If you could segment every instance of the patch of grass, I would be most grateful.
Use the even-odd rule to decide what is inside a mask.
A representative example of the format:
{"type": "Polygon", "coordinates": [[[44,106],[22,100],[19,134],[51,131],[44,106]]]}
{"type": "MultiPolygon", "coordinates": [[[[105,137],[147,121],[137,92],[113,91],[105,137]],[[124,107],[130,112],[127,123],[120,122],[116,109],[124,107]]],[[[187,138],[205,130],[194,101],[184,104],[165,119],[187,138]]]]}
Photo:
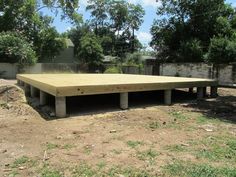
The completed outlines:
{"type": "Polygon", "coordinates": [[[52,143],[47,143],[46,146],[47,150],[51,150],[54,149],[59,148],[59,145],[52,143]]]}
{"type": "Polygon", "coordinates": [[[156,122],[153,122],[149,123],[148,127],[153,130],[158,129],[161,127],[160,123],[155,121],[156,122]]]}
{"type": "Polygon", "coordinates": [[[81,164],[81,165],[73,169],[73,177],[91,177],[96,175],[96,171],[93,169],[91,168],[93,167],[86,165],[88,164],[81,164]]]}
{"type": "Polygon", "coordinates": [[[92,151],[92,147],[88,145],[84,147],[84,152],[85,154],[90,155],[92,151]]]}
{"type": "Polygon", "coordinates": [[[63,176],[59,171],[49,167],[47,164],[44,164],[43,168],[40,170],[40,173],[42,177],[62,177],[63,176]]]}
{"type": "Polygon", "coordinates": [[[68,150],[74,148],[75,146],[71,144],[66,144],[62,146],[62,148],[68,150]]]}
{"type": "Polygon", "coordinates": [[[20,174],[19,173],[16,169],[12,170],[8,175],[9,177],[12,176],[10,177],[14,177],[20,174]]]}
{"type": "Polygon", "coordinates": [[[203,142],[206,147],[206,148],[198,150],[197,154],[196,152],[196,157],[199,158],[205,158],[212,161],[226,161],[224,160],[236,162],[236,140],[232,138],[222,137],[220,138],[214,137],[210,137],[212,138],[206,138],[203,142]]]}
{"type": "Polygon", "coordinates": [[[207,164],[195,164],[183,162],[179,162],[175,161],[174,163],[170,164],[167,165],[163,167],[163,171],[165,175],[170,176],[192,177],[221,177],[225,176],[230,177],[235,177],[236,175],[236,168],[228,167],[214,167],[207,164]]]}
{"type": "Polygon", "coordinates": [[[122,153],[122,150],[121,149],[117,150],[119,149],[113,149],[111,152],[115,153],[113,154],[117,154],[117,155],[122,153]]]}
{"type": "Polygon", "coordinates": [[[171,112],[170,115],[174,117],[178,120],[186,120],[189,118],[185,116],[182,112],[178,111],[173,111],[175,112],[171,112]]]}
{"type": "Polygon", "coordinates": [[[165,146],[165,149],[170,151],[173,152],[182,152],[186,150],[186,148],[181,145],[176,145],[178,144],[174,145],[169,145],[165,146]]]}
{"type": "Polygon", "coordinates": [[[148,150],[140,152],[139,150],[137,153],[138,160],[139,159],[144,161],[148,160],[151,164],[155,161],[156,157],[160,154],[155,150],[151,149],[148,149],[148,150]]]}
{"type": "Polygon", "coordinates": [[[220,120],[212,117],[207,117],[203,115],[199,116],[198,116],[196,120],[196,123],[199,124],[214,123],[220,122],[218,121],[220,120]]]}
{"type": "Polygon", "coordinates": [[[127,141],[126,144],[131,148],[135,148],[140,145],[143,145],[144,143],[140,141],[127,141]]]}
{"type": "Polygon", "coordinates": [[[12,168],[16,168],[22,165],[27,163],[29,160],[30,159],[26,156],[22,156],[22,157],[16,159],[11,166],[12,168]]]}
{"type": "Polygon", "coordinates": [[[106,166],[106,162],[102,161],[98,163],[97,166],[99,169],[99,170],[104,168],[106,166]]]}
{"type": "Polygon", "coordinates": [[[124,168],[123,168],[119,166],[115,166],[111,168],[110,168],[108,172],[105,176],[114,177],[116,177],[120,175],[120,176],[131,177],[150,177],[154,175],[151,175],[148,171],[144,170],[142,170],[130,167],[124,168]]]}

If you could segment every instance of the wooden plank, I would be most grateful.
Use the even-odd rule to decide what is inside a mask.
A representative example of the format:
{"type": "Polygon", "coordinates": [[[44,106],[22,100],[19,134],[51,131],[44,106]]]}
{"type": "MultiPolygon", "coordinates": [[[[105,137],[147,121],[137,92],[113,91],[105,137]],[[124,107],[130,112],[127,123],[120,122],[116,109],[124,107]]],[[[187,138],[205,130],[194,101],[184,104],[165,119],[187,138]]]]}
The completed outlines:
{"type": "Polygon", "coordinates": [[[131,92],[161,90],[180,88],[203,87],[212,86],[216,86],[218,85],[217,81],[208,79],[190,78],[177,77],[155,76],[138,75],[116,74],[23,74],[21,75],[17,75],[17,79],[21,80],[39,89],[51,94],[55,96],[71,96],[84,95],[103,94],[110,93],[131,92]]]}

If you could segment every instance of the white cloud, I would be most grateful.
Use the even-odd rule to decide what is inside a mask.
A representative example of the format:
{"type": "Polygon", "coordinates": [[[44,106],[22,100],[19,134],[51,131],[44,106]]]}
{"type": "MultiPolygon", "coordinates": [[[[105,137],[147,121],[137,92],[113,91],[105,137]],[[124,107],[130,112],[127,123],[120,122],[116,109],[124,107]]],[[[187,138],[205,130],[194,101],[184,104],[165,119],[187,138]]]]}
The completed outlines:
{"type": "Polygon", "coordinates": [[[136,33],[137,37],[142,44],[147,44],[145,45],[149,44],[150,40],[151,42],[152,37],[150,33],[146,32],[143,32],[141,31],[136,33]]]}

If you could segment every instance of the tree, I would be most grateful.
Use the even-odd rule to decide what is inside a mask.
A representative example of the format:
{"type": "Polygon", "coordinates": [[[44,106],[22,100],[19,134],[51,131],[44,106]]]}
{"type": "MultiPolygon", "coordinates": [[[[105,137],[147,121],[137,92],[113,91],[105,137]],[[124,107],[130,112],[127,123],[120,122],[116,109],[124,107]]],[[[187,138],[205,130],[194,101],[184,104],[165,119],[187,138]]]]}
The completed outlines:
{"type": "MultiPolygon", "coordinates": [[[[24,36],[29,43],[33,43],[33,48],[36,52],[37,56],[40,60],[45,57],[53,58],[64,46],[63,39],[59,39],[59,35],[57,31],[51,26],[52,18],[47,16],[43,16],[37,11],[41,8],[38,8],[40,2],[35,0],[21,0],[17,1],[11,0],[0,0],[0,11],[2,14],[0,17],[0,32],[9,31],[16,32],[24,36]]],[[[57,1],[42,1],[46,5],[44,7],[48,7],[52,8],[56,3],[58,7],[63,8],[64,14],[73,15],[68,11],[69,5],[62,4],[62,1],[57,1]],[[67,8],[63,6],[68,6],[67,8]]],[[[72,3],[72,1],[67,1],[70,2],[72,3]]]]}
{"type": "Polygon", "coordinates": [[[117,32],[117,36],[119,36],[119,33],[126,24],[128,17],[128,5],[125,1],[121,0],[120,1],[116,0],[112,0],[109,5],[109,11],[110,19],[112,22],[111,27],[115,30],[113,31],[117,32]]]}
{"type": "Polygon", "coordinates": [[[1,32],[0,35],[0,62],[14,63],[18,63],[22,66],[26,65],[30,65],[36,63],[37,59],[36,54],[32,48],[32,45],[25,40],[22,36],[16,33],[10,32],[1,32]]]}
{"type": "Polygon", "coordinates": [[[177,62],[190,61],[197,61],[195,62],[203,61],[204,56],[208,51],[211,40],[214,36],[232,36],[232,26],[230,21],[232,20],[235,14],[235,10],[231,6],[224,3],[224,0],[195,0],[197,1],[187,0],[184,1],[180,0],[162,0],[162,5],[157,11],[158,19],[156,19],[152,26],[151,30],[152,38],[151,45],[158,53],[159,58],[165,61],[177,62]],[[189,55],[190,51],[193,56],[189,55]],[[190,60],[189,57],[193,57],[190,60]]]}
{"type": "Polygon", "coordinates": [[[105,23],[105,21],[108,17],[107,11],[109,2],[109,0],[89,0],[88,2],[88,6],[86,7],[86,11],[87,10],[91,11],[91,16],[94,17],[94,21],[93,19],[92,21],[95,26],[95,34],[97,35],[98,28],[103,28],[105,23]]]}
{"type": "Polygon", "coordinates": [[[140,4],[136,5],[132,4],[129,4],[128,9],[129,13],[128,14],[128,24],[132,31],[132,52],[134,52],[135,48],[135,33],[134,35],[135,30],[139,30],[140,27],[143,22],[143,18],[145,14],[145,12],[143,8],[140,4]]]}
{"type": "Polygon", "coordinates": [[[79,59],[84,62],[88,64],[89,70],[91,72],[93,72],[98,68],[96,67],[101,66],[103,57],[103,51],[98,39],[97,38],[95,35],[91,34],[87,34],[81,38],[81,46],[80,50],[78,54],[79,59]]]}

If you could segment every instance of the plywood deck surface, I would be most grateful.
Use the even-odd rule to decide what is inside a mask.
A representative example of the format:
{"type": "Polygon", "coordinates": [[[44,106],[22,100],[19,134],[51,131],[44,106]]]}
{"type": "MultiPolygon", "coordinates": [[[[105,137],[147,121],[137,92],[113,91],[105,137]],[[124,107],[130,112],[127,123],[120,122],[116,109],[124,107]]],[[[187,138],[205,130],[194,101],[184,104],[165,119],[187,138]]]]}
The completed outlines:
{"type": "Polygon", "coordinates": [[[87,95],[107,93],[133,92],[140,91],[158,90],[180,88],[197,87],[216,86],[218,81],[207,79],[191,78],[177,77],[155,76],[140,75],[120,74],[18,74],[17,79],[22,81],[41,90],[46,92],[55,96],[66,96],[87,95]]]}

